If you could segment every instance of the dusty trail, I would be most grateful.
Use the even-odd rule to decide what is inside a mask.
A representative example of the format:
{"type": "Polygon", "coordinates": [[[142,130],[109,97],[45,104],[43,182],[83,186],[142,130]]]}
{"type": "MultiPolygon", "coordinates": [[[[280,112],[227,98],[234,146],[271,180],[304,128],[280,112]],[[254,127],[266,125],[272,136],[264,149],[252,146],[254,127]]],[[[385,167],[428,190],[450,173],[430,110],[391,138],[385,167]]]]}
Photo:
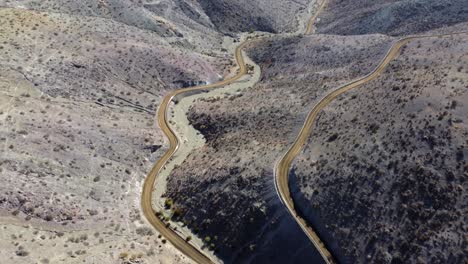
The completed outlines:
{"type": "Polygon", "coordinates": [[[155,228],[180,251],[198,263],[213,263],[213,261],[202,252],[188,242],[173,230],[167,227],[165,223],[155,215],[155,212],[152,206],[152,193],[154,184],[157,176],[162,169],[179,147],[179,140],[170,126],[168,122],[168,106],[174,97],[180,94],[193,91],[200,91],[220,87],[233,83],[247,73],[247,69],[242,54],[242,50],[249,44],[256,40],[247,40],[237,47],[235,53],[235,57],[239,68],[238,72],[235,76],[214,84],[187,88],[177,90],[165,96],[159,107],[157,114],[158,123],[161,129],[169,140],[169,148],[163,156],[159,159],[150,172],[144,182],[142,196],[142,210],[149,223],[155,228]]]}
{"type": "Polygon", "coordinates": [[[313,33],[313,27],[318,17],[318,16],[324,8],[328,2],[328,0],[323,0],[323,1],[320,5],[318,9],[315,13],[310,19],[307,24],[306,31],[305,30],[305,35],[309,35],[313,33]]]}
{"type": "Polygon", "coordinates": [[[313,243],[322,256],[326,263],[334,263],[335,261],[333,257],[319,237],[301,216],[295,211],[294,202],[291,196],[289,186],[289,173],[291,165],[306,143],[312,131],[312,127],[317,118],[319,112],[337,97],[342,94],[350,90],[358,87],[377,78],[386,68],[391,61],[397,57],[402,47],[411,41],[416,39],[442,37],[464,34],[468,32],[459,32],[455,33],[423,36],[412,36],[403,38],[394,43],[386,55],[377,67],[372,72],[367,75],[342,86],[325,95],[312,109],[309,113],[302,128],[293,144],[277,163],[275,167],[275,183],[277,191],[283,203],[294,218],[313,243]]]}

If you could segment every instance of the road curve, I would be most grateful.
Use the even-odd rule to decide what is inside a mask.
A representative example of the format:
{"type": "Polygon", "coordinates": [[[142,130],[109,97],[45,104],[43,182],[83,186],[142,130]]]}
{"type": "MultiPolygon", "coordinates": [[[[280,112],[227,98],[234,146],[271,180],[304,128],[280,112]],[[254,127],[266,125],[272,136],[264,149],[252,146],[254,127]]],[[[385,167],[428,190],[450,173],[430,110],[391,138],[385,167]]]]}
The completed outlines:
{"type": "Polygon", "coordinates": [[[246,40],[236,48],[235,56],[238,66],[238,73],[232,77],[222,81],[208,85],[185,88],[176,90],[165,96],[159,107],[157,114],[158,123],[161,129],[169,140],[169,148],[153,167],[144,182],[141,200],[141,204],[143,212],[149,223],[180,251],[198,263],[214,263],[209,257],[188,242],[173,230],[167,227],[165,223],[155,215],[155,212],[152,206],[152,194],[156,177],[168,161],[177,150],[180,142],[174,132],[169,125],[167,118],[168,116],[168,107],[173,98],[177,95],[192,91],[197,91],[220,87],[230,84],[236,81],[246,74],[247,70],[242,53],[243,48],[256,40],[246,40]]]}
{"type": "MultiPolygon", "coordinates": [[[[169,125],[167,118],[168,114],[168,107],[173,98],[177,95],[192,91],[197,91],[210,89],[228,85],[236,81],[248,72],[242,53],[243,48],[252,43],[261,39],[246,40],[235,49],[235,57],[238,67],[238,73],[232,77],[222,81],[208,85],[198,86],[181,89],[172,92],[164,97],[158,109],[157,116],[159,126],[169,141],[169,148],[153,167],[147,176],[144,182],[141,198],[141,204],[143,213],[150,224],[163,236],[181,252],[195,261],[202,264],[207,263],[214,263],[208,256],[188,242],[173,230],[167,227],[165,223],[155,215],[156,213],[152,206],[152,195],[156,178],[159,173],[177,150],[180,143],[176,135],[169,125]]],[[[328,0],[324,0],[319,9],[309,21],[307,25],[306,34],[312,33],[312,27],[319,13],[323,8],[328,0]]]]}
{"type": "Polygon", "coordinates": [[[309,113],[299,133],[294,142],[283,156],[277,163],[275,167],[275,181],[276,189],[283,203],[288,209],[290,213],[310,239],[319,252],[326,263],[335,263],[333,256],[315,232],[307,223],[295,210],[294,206],[294,202],[291,196],[289,186],[289,172],[292,163],[307,142],[312,130],[312,127],[320,111],[338,96],[350,90],[358,87],[378,77],[386,68],[389,63],[398,55],[401,48],[409,42],[416,39],[436,37],[441,37],[450,36],[468,33],[468,31],[460,32],[447,34],[420,36],[412,36],[403,38],[394,43],[386,55],[377,67],[372,72],[367,75],[342,86],[325,95],[312,109],[309,113]]]}

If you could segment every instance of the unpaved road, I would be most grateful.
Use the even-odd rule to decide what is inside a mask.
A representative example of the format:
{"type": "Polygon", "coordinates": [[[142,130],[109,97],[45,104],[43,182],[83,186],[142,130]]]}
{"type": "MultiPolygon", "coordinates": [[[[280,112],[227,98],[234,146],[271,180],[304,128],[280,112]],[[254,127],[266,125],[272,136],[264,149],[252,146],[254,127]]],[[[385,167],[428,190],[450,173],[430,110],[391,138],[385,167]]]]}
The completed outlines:
{"type": "Polygon", "coordinates": [[[158,110],[157,115],[158,123],[161,129],[169,140],[169,148],[161,158],[157,162],[152,169],[145,180],[141,200],[143,212],[149,223],[155,228],[180,251],[198,263],[213,263],[213,261],[202,252],[193,246],[180,236],[173,230],[167,227],[165,223],[155,215],[155,212],[152,206],[152,194],[156,177],[167,162],[177,150],[180,142],[174,132],[169,125],[168,120],[168,105],[176,95],[193,91],[199,91],[224,86],[232,83],[236,81],[246,74],[247,70],[242,53],[243,48],[256,40],[247,40],[236,48],[235,56],[239,69],[237,74],[232,77],[217,83],[209,85],[199,86],[181,89],[175,91],[165,96],[158,110]]]}
{"type": "MultiPolygon", "coordinates": [[[[239,68],[237,74],[232,77],[217,83],[212,84],[181,89],[175,91],[165,96],[159,107],[157,114],[158,124],[163,132],[169,140],[169,148],[153,167],[144,182],[141,200],[141,204],[144,215],[150,224],[179,250],[186,255],[198,263],[214,263],[208,256],[191,244],[170,228],[160,219],[156,216],[156,212],[152,206],[152,195],[156,179],[159,173],[177,150],[180,143],[178,139],[168,122],[168,111],[169,105],[174,97],[180,94],[195,91],[200,91],[220,87],[231,84],[244,76],[247,72],[247,68],[243,57],[242,50],[248,45],[261,39],[246,40],[235,49],[235,58],[239,68]]],[[[312,23],[316,20],[317,14],[309,20],[307,27],[309,32],[312,23]]]]}
{"type": "Polygon", "coordinates": [[[322,0],[322,2],[319,7],[317,11],[315,13],[310,19],[307,24],[306,31],[305,30],[305,35],[308,35],[313,33],[313,27],[318,17],[318,16],[321,12],[325,6],[327,4],[328,0],[322,0]]]}
{"type": "Polygon", "coordinates": [[[294,218],[308,236],[322,256],[326,263],[334,263],[335,261],[331,254],[315,232],[295,210],[294,206],[294,202],[290,194],[289,183],[289,173],[292,162],[300,152],[307,142],[308,138],[311,133],[313,125],[320,111],[338,96],[350,90],[358,87],[377,78],[386,68],[391,61],[398,55],[402,47],[412,40],[424,38],[444,37],[449,36],[468,33],[468,32],[457,32],[457,33],[423,36],[414,36],[403,38],[394,43],[379,65],[369,74],[363,77],[342,86],[325,95],[312,109],[309,113],[302,128],[293,144],[284,155],[277,163],[275,167],[275,183],[277,191],[283,203],[294,218]]]}

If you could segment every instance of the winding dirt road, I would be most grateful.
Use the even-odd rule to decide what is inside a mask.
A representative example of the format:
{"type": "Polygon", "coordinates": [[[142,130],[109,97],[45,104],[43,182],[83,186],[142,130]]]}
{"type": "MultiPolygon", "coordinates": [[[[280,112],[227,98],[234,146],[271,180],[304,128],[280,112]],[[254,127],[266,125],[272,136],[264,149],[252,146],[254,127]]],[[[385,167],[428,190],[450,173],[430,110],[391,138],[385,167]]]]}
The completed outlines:
{"type": "Polygon", "coordinates": [[[169,125],[167,118],[168,116],[168,107],[173,98],[177,95],[192,91],[197,91],[215,88],[227,85],[236,81],[246,74],[247,70],[242,53],[244,47],[256,40],[247,40],[236,48],[235,56],[239,69],[237,74],[232,77],[217,83],[212,84],[181,89],[175,91],[165,96],[159,107],[157,114],[158,124],[168,139],[169,141],[169,148],[161,158],[156,163],[146,178],[143,187],[141,202],[143,212],[149,223],[179,250],[198,263],[213,263],[213,261],[201,251],[189,243],[172,229],[168,228],[164,222],[156,216],[155,212],[152,206],[152,197],[153,187],[157,176],[167,162],[177,150],[180,143],[174,132],[169,125]]]}
{"type": "Polygon", "coordinates": [[[402,47],[412,40],[426,38],[430,38],[450,36],[468,33],[468,32],[459,32],[455,33],[424,36],[412,36],[401,39],[394,43],[386,55],[377,67],[372,72],[367,75],[342,86],[325,95],[312,109],[309,113],[305,122],[297,137],[291,147],[277,163],[275,167],[275,182],[277,191],[283,203],[309,238],[320,253],[326,263],[334,263],[335,261],[333,257],[319,237],[315,232],[295,210],[294,206],[294,202],[291,196],[289,186],[289,173],[291,165],[306,143],[312,131],[312,127],[317,118],[319,112],[338,96],[350,90],[358,87],[377,78],[386,68],[391,61],[397,57],[402,47]]]}
{"type": "MultiPolygon", "coordinates": [[[[161,103],[157,113],[158,124],[169,141],[169,148],[153,167],[144,182],[141,198],[141,204],[143,213],[150,224],[163,236],[180,251],[198,263],[214,263],[208,256],[188,242],[173,230],[167,227],[165,223],[155,215],[156,213],[152,206],[152,193],[157,176],[179,147],[180,142],[174,132],[169,125],[167,118],[168,116],[168,107],[173,98],[177,95],[192,91],[198,91],[221,87],[235,82],[248,72],[242,54],[242,50],[249,44],[259,40],[254,40],[247,40],[237,47],[235,53],[235,58],[239,69],[236,75],[227,79],[213,84],[180,89],[166,95],[161,103]]],[[[318,16],[318,12],[308,21],[306,34],[310,34],[314,22],[318,16]]],[[[327,0],[324,0],[320,10],[324,5],[327,0]]]]}

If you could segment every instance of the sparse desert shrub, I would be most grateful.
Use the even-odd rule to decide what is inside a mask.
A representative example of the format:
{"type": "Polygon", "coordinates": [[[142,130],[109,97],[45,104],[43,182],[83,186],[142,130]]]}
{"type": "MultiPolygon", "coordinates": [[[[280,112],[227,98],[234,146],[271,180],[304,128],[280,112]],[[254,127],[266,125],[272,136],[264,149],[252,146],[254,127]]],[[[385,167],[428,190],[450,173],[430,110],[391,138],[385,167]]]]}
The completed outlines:
{"type": "Polygon", "coordinates": [[[19,246],[15,253],[18,256],[22,256],[22,257],[26,256],[30,255],[28,254],[30,253],[25,250],[24,249],[22,246],[19,246]]]}
{"type": "Polygon", "coordinates": [[[53,216],[51,214],[47,214],[44,218],[44,220],[48,221],[52,221],[53,220],[53,216]]]}
{"type": "Polygon", "coordinates": [[[378,131],[379,127],[379,125],[374,123],[370,125],[368,129],[372,134],[374,134],[378,131]]]}
{"type": "Polygon", "coordinates": [[[172,208],[173,204],[173,200],[170,198],[166,198],[165,200],[165,204],[164,202],[166,208],[168,209],[172,208]]]}
{"type": "Polygon", "coordinates": [[[89,215],[93,216],[98,214],[98,211],[94,209],[89,209],[88,211],[89,215]]]}
{"type": "Polygon", "coordinates": [[[141,236],[150,236],[154,234],[153,230],[149,227],[143,226],[145,227],[139,227],[136,229],[136,233],[141,236]]]}
{"type": "Polygon", "coordinates": [[[338,138],[338,134],[336,133],[335,133],[329,137],[327,141],[329,142],[333,142],[334,141],[338,138]]]}
{"type": "Polygon", "coordinates": [[[174,209],[173,207],[173,213],[172,217],[176,219],[177,219],[183,216],[183,210],[180,208],[179,207],[175,207],[174,209]]]}
{"type": "Polygon", "coordinates": [[[123,252],[119,254],[119,258],[121,259],[125,259],[129,257],[127,256],[130,255],[126,252],[123,252]]]}

